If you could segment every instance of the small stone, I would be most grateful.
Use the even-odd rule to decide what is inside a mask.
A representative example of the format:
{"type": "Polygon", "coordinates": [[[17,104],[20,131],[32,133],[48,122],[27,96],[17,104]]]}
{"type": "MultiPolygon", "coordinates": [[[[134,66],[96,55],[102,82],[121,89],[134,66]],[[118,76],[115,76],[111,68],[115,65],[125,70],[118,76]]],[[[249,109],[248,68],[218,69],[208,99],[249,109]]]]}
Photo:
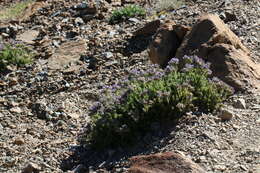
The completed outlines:
{"type": "Polygon", "coordinates": [[[258,165],[254,168],[253,169],[250,173],[260,173],[260,164],[258,165]]]}
{"type": "Polygon", "coordinates": [[[74,173],[87,172],[88,170],[85,166],[80,164],[81,165],[79,165],[74,169],[71,171],[74,173]]]}
{"type": "Polygon", "coordinates": [[[240,98],[241,99],[236,100],[233,105],[235,108],[242,109],[246,109],[246,103],[244,99],[240,98]]]}
{"type": "Polygon", "coordinates": [[[200,163],[202,163],[206,161],[206,157],[204,156],[200,156],[197,161],[200,163]]]}
{"type": "Polygon", "coordinates": [[[136,18],[129,18],[128,20],[135,23],[141,23],[139,22],[141,21],[136,18]]]}
{"type": "Polygon", "coordinates": [[[1,124],[0,122],[0,134],[3,134],[4,130],[2,129],[4,129],[2,125],[1,124]]]}
{"type": "Polygon", "coordinates": [[[33,163],[28,163],[28,164],[22,171],[22,173],[39,173],[41,169],[40,168],[39,166],[33,163]]]}
{"type": "Polygon", "coordinates": [[[10,112],[14,113],[18,113],[18,114],[23,112],[21,108],[17,107],[14,107],[10,109],[10,112]]]}
{"type": "Polygon", "coordinates": [[[104,54],[106,58],[112,58],[113,57],[113,53],[111,52],[105,52],[104,54]]]}
{"type": "Polygon", "coordinates": [[[67,115],[71,118],[78,119],[80,116],[81,115],[76,113],[72,113],[67,115]]]}
{"type": "Polygon", "coordinates": [[[224,165],[215,165],[213,168],[216,170],[221,171],[225,171],[226,170],[226,166],[224,165]]]}
{"type": "Polygon", "coordinates": [[[247,169],[244,165],[240,165],[240,167],[243,171],[247,171],[247,169]]]}
{"type": "Polygon", "coordinates": [[[75,19],[75,24],[79,25],[84,24],[84,22],[82,18],[78,17],[75,19]]]}
{"type": "Polygon", "coordinates": [[[219,117],[220,118],[222,119],[220,120],[226,121],[227,120],[231,120],[233,118],[234,114],[232,111],[225,109],[223,109],[220,114],[219,117]]]}
{"type": "Polygon", "coordinates": [[[237,125],[232,125],[235,130],[238,130],[240,127],[237,125]]]}
{"type": "Polygon", "coordinates": [[[23,139],[21,138],[16,138],[13,143],[17,145],[23,145],[25,143],[23,139]]]}

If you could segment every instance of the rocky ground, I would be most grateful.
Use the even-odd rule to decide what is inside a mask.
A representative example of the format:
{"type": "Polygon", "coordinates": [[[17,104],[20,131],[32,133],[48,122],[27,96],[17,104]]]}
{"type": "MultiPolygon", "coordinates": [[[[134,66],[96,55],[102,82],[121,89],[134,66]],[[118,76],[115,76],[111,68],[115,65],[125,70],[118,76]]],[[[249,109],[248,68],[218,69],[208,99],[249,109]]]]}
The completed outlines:
{"type": "Polygon", "coordinates": [[[137,67],[144,68],[149,63],[146,49],[152,36],[144,36],[132,37],[132,33],[149,21],[158,18],[162,20],[173,19],[177,23],[192,25],[202,13],[217,13],[250,50],[252,59],[256,62],[260,62],[260,34],[259,30],[260,18],[260,2],[256,0],[249,1],[237,0],[224,1],[220,0],[202,1],[184,1],[184,5],[175,10],[158,15],[154,15],[154,7],[145,6],[150,13],[145,19],[139,18],[133,18],[119,24],[109,25],[107,19],[110,15],[112,10],[121,5],[118,1],[111,3],[104,1],[99,1],[97,10],[90,9],[89,14],[81,14],[82,1],[69,0],[65,1],[51,0],[37,3],[38,10],[22,21],[16,21],[0,23],[0,32],[2,39],[8,42],[18,41],[31,46],[37,54],[35,62],[23,68],[8,67],[9,72],[0,75],[0,172],[21,172],[22,169],[32,167],[43,172],[126,172],[129,166],[128,158],[135,155],[177,150],[185,154],[201,166],[208,172],[247,172],[258,173],[260,169],[260,92],[252,91],[247,93],[234,95],[226,104],[232,112],[233,118],[228,121],[222,121],[214,114],[197,116],[190,114],[173,128],[165,129],[157,126],[156,133],[148,134],[137,146],[130,149],[107,149],[101,152],[93,151],[82,144],[80,139],[89,121],[88,112],[91,105],[99,99],[98,91],[105,85],[111,85],[118,82],[132,69],[137,67]],[[242,106],[237,103],[238,98],[245,101],[246,106],[242,106]]]}

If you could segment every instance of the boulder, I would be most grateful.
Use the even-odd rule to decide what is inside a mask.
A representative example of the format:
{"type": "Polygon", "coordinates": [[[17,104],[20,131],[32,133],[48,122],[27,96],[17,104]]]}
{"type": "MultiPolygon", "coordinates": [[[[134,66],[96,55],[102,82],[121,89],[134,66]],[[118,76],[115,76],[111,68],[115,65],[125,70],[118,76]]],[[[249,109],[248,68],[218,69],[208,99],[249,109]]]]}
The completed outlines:
{"type": "Polygon", "coordinates": [[[148,155],[131,157],[133,158],[130,159],[131,165],[131,166],[128,172],[131,173],[205,173],[205,171],[198,165],[192,161],[188,158],[181,154],[172,152],[166,152],[164,153],[160,153],[148,155]]]}
{"type": "Polygon", "coordinates": [[[260,65],[253,62],[249,55],[249,50],[242,44],[240,40],[224,23],[218,16],[209,14],[201,17],[199,21],[192,29],[190,33],[186,35],[181,45],[178,49],[176,53],[176,57],[180,59],[185,55],[196,55],[201,58],[211,63],[211,69],[214,76],[216,76],[234,88],[236,91],[241,90],[245,90],[249,87],[260,86],[260,65]]]}
{"type": "Polygon", "coordinates": [[[163,67],[167,65],[168,61],[174,56],[181,43],[183,38],[189,29],[190,28],[181,25],[177,25],[175,22],[171,21],[166,21],[166,23],[162,24],[158,30],[157,31],[150,45],[149,44],[149,49],[148,53],[151,61],[156,64],[158,64],[163,67]]]}

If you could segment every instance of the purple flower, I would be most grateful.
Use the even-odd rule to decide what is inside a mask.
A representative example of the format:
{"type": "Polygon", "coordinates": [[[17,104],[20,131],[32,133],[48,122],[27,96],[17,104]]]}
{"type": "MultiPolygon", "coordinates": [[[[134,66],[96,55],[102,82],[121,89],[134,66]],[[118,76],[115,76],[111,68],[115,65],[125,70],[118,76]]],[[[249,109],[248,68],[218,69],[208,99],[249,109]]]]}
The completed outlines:
{"type": "MultiPolygon", "coordinates": [[[[204,61],[202,60],[204,59],[202,59],[195,55],[196,56],[192,56],[193,60],[193,63],[200,66],[200,67],[204,67],[203,66],[206,65],[204,61]]],[[[205,66],[205,67],[206,67],[207,66],[205,66]]]]}
{"type": "Polygon", "coordinates": [[[92,112],[95,112],[100,108],[102,104],[99,102],[95,102],[90,108],[89,110],[92,112]]]}
{"type": "Polygon", "coordinates": [[[179,63],[179,59],[175,58],[173,58],[167,63],[170,65],[178,65],[179,63]]]}
{"type": "Polygon", "coordinates": [[[182,56],[184,57],[182,58],[185,63],[192,63],[193,59],[192,57],[185,55],[186,56],[182,56]]]}
{"type": "Polygon", "coordinates": [[[0,43],[0,51],[1,51],[5,48],[4,44],[0,43]]]}
{"type": "Polygon", "coordinates": [[[175,67],[170,65],[168,65],[165,69],[166,74],[167,73],[171,73],[169,72],[175,71],[175,67]]]}
{"type": "Polygon", "coordinates": [[[194,65],[192,64],[185,64],[185,68],[188,70],[195,68],[194,67],[194,65]]]}

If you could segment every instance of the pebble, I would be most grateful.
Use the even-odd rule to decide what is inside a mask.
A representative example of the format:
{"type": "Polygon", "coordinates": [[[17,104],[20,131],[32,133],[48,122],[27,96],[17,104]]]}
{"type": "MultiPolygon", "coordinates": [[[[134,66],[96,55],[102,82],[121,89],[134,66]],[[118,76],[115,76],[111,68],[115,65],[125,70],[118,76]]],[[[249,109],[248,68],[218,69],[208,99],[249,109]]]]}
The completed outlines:
{"type": "Polygon", "coordinates": [[[233,105],[235,108],[242,109],[246,109],[246,103],[244,99],[240,98],[236,100],[233,105]]]}
{"type": "Polygon", "coordinates": [[[20,138],[16,138],[13,143],[17,145],[23,145],[25,143],[24,139],[20,138]]]}
{"type": "Polygon", "coordinates": [[[10,109],[10,112],[14,113],[18,113],[18,114],[23,112],[21,108],[19,107],[14,107],[10,109]]]}
{"type": "Polygon", "coordinates": [[[221,171],[225,171],[226,170],[226,166],[224,165],[215,165],[213,168],[216,170],[221,171]]]}
{"type": "Polygon", "coordinates": [[[226,121],[231,120],[233,118],[234,114],[232,111],[225,109],[224,109],[220,112],[219,117],[220,118],[222,119],[220,120],[226,121]]]}
{"type": "Polygon", "coordinates": [[[71,113],[67,115],[71,118],[78,119],[80,116],[80,114],[76,113],[71,113]]]}

